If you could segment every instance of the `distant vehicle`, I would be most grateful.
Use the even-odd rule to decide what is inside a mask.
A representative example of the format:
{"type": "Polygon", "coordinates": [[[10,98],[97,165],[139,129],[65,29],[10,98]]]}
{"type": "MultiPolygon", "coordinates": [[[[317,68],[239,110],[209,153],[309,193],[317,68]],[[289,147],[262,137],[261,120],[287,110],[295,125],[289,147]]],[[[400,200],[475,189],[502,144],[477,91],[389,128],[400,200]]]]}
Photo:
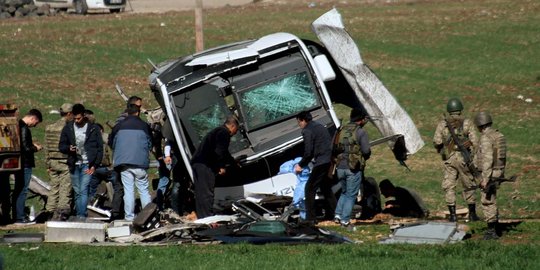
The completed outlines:
{"type": "Polygon", "coordinates": [[[5,171],[16,171],[21,168],[19,131],[18,118],[18,107],[13,104],[0,104],[0,172],[5,171]]]}
{"type": "Polygon", "coordinates": [[[77,14],[87,14],[91,10],[107,10],[113,13],[118,13],[124,10],[126,5],[126,0],[34,0],[34,4],[37,6],[42,6],[48,4],[52,8],[61,11],[66,11],[69,9],[74,9],[77,14]]]}
{"type": "Polygon", "coordinates": [[[256,39],[226,45],[164,62],[155,66],[149,78],[150,87],[167,118],[162,129],[164,136],[178,144],[179,151],[178,155],[186,170],[186,175],[193,179],[190,160],[205,134],[210,130],[222,124],[227,115],[236,115],[240,124],[240,131],[231,139],[230,152],[243,165],[228,178],[216,181],[215,205],[226,205],[225,201],[261,193],[292,196],[296,180],[295,173],[279,174],[280,165],[302,154],[302,135],[295,117],[300,111],[310,111],[314,119],[328,128],[332,134],[341,124],[333,108],[333,103],[340,103],[351,108],[359,106],[365,107],[372,122],[383,136],[371,144],[388,143],[396,158],[401,162],[421,148],[424,144],[413,122],[368,66],[364,64],[355,43],[343,27],[339,13],[333,9],[313,23],[312,27],[322,44],[308,40],[304,40],[287,33],[275,33],[256,39]]]}

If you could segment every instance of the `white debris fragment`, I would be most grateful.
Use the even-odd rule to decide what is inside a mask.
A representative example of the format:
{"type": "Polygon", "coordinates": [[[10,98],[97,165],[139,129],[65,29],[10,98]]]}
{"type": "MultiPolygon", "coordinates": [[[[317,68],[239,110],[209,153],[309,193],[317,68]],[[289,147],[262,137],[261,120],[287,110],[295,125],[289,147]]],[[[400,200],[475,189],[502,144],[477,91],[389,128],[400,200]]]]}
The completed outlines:
{"type": "Polygon", "coordinates": [[[517,99],[523,100],[524,98],[524,96],[523,95],[519,95],[518,94],[517,99]]]}
{"type": "Polygon", "coordinates": [[[162,27],[166,26],[167,25],[163,22],[161,22],[160,25],[162,27]]]}
{"type": "Polygon", "coordinates": [[[525,98],[525,102],[530,103],[532,103],[532,99],[531,98],[527,98],[526,100],[525,98]]]}

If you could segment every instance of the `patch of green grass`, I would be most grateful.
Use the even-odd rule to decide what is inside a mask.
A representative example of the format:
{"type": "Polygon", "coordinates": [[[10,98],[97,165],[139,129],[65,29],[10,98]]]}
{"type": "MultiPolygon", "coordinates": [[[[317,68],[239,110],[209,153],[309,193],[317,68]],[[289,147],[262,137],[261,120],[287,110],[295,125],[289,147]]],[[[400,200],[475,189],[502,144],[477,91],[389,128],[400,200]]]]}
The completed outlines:
{"type": "MultiPolygon", "coordinates": [[[[477,235],[471,240],[445,245],[379,244],[373,240],[368,240],[363,244],[311,245],[250,245],[246,244],[224,245],[130,246],[106,246],[55,244],[34,244],[0,245],[0,255],[4,257],[5,269],[67,269],[76,265],[78,269],[180,269],[243,269],[247,268],[272,269],[292,268],[297,269],[337,269],[356,268],[362,266],[372,269],[417,269],[421,268],[464,269],[535,269],[540,266],[539,256],[540,250],[536,237],[532,237],[540,227],[539,222],[524,222],[512,230],[500,241],[481,241],[477,235]],[[515,244],[512,238],[528,238],[515,244]]],[[[364,230],[385,233],[389,227],[382,225],[358,226],[357,237],[364,230]]],[[[364,236],[359,237],[363,239],[368,239],[364,236]]]]}

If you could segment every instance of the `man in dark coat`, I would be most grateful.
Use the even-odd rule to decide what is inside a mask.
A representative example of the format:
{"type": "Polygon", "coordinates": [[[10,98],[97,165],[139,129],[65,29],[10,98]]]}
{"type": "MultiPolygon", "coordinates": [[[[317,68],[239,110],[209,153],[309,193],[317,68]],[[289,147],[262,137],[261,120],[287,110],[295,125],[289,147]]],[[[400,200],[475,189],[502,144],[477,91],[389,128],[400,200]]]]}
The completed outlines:
{"type": "Polygon", "coordinates": [[[74,193],[74,200],[76,213],[77,217],[85,218],[87,215],[88,189],[91,178],[97,168],[101,163],[103,155],[103,142],[100,129],[97,125],[88,121],[85,116],[85,107],[81,104],[74,104],[72,111],[74,121],[67,122],[62,130],[59,145],[60,152],[68,155],[67,163],[69,167],[71,176],[72,186],[74,193]]]}
{"type": "Polygon", "coordinates": [[[328,206],[326,218],[331,220],[337,204],[336,199],[332,191],[330,180],[327,176],[331,163],[331,137],[327,129],[321,124],[312,120],[311,112],[304,111],[295,116],[302,131],[304,146],[304,153],[300,162],[295,165],[295,172],[300,173],[312,161],[313,167],[305,188],[305,196],[306,218],[305,222],[314,224],[316,220],[315,197],[317,189],[320,187],[328,206]]]}
{"type": "Polygon", "coordinates": [[[229,151],[230,138],[236,134],[238,130],[239,123],[233,116],[229,116],[223,125],[212,130],[205,136],[196,151],[192,159],[192,164],[195,189],[195,193],[196,213],[198,218],[203,218],[214,215],[213,206],[216,175],[225,175],[227,172],[227,168],[231,166],[235,163],[229,151]]]}

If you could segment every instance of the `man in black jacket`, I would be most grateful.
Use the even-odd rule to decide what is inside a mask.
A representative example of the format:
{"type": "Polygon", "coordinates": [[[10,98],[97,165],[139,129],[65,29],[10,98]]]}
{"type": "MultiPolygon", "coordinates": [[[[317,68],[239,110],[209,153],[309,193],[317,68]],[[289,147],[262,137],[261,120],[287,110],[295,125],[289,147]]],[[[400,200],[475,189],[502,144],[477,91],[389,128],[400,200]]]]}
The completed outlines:
{"type": "MultiPolygon", "coordinates": [[[[21,145],[21,155],[22,169],[15,174],[15,184],[12,196],[13,217],[17,225],[33,224],[34,223],[26,218],[25,210],[25,205],[28,189],[32,174],[32,169],[35,165],[34,153],[40,151],[43,147],[39,144],[33,142],[30,128],[35,127],[42,122],[42,115],[40,111],[36,109],[31,109],[19,122],[21,145]]],[[[8,179],[0,179],[0,181],[8,181],[8,179]]]]}
{"type": "Polygon", "coordinates": [[[192,164],[195,189],[195,193],[196,213],[198,218],[203,218],[214,215],[213,209],[214,195],[214,191],[216,175],[225,175],[228,167],[234,164],[234,160],[229,151],[230,138],[236,134],[238,130],[239,122],[232,116],[228,116],[223,126],[218,127],[209,132],[203,139],[196,151],[192,159],[192,164]]]}
{"type": "Polygon", "coordinates": [[[312,115],[307,110],[299,113],[296,117],[298,124],[302,130],[304,146],[304,153],[300,162],[295,165],[295,172],[300,173],[311,162],[314,164],[305,187],[305,196],[306,218],[307,223],[315,224],[316,220],[315,197],[317,189],[320,187],[329,208],[325,214],[326,218],[331,219],[337,204],[335,196],[332,191],[330,181],[327,176],[330,168],[331,156],[331,137],[327,129],[322,125],[316,121],[312,121],[312,115]]]}
{"type": "Polygon", "coordinates": [[[92,176],[101,162],[103,155],[103,142],[100,130],[98,126],[92,123],[88,122],[84,115],[85,109],[82,104],[74,104],[72,111],[74,120],[67,123],[62,130],[59,145],[60,152],[68,155],[67,163],[69,167],[74,195],[74,201],[77,216],[83,218],[87,216],[88,187],[92,176]]]}

